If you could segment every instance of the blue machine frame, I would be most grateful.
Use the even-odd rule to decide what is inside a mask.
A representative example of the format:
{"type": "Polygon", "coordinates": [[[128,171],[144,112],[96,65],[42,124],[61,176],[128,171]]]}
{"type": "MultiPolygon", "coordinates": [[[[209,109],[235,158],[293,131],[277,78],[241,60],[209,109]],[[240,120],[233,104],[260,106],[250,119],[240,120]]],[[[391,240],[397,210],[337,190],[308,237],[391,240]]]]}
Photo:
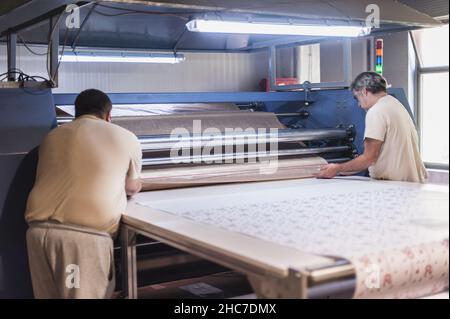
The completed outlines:
{"type": "Polygon", "coordinates": [[[51,129],[56,126],[56,116],[50,89],[41,90],[31,89],[0,89],[0,298],[29,298],[33,296],[26,249],[25,234],[27,227],[24,216],[28,195],[34,183],[37,163],[37,148],[42,140],[51,129]]]}

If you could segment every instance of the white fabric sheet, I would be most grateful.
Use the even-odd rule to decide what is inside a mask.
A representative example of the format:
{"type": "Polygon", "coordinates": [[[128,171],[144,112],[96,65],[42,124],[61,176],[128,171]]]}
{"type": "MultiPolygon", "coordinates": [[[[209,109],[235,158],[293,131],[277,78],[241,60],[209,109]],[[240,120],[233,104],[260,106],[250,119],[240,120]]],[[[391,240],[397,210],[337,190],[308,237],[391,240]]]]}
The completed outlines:
{"type": "Polygon", "coordinates": [[[311,180],[252,184],[246,186],[238,185],[233,188],[210,187],[197,189],[197,194],[191,190],[189,197],[173,192],[172,197],[162,200],[140,201],[139,204],[180,216],[195,221],[262,239],[310,253],[343,257],[351,260],[357,269],[358,283],[355,297],[408,297],[438,292],[448,286],[448,239],[449,235],[448,212],[449,206],[448,187],[442,187],[404,183],[349,180],[345,179],[319,180],[311,180]],[[419,286],[421,280],[432,279],[426,288],[403,289],[408,286],[419,286]],[[375,270],[380,278],[379,282],[370,283],[370,269],[375,270]],[[427,278],[430,274],[430,264],[434,269],[433,278],[427,278]],[[420,252],[427,254],[426,258],[418,258],[420,252]]]}

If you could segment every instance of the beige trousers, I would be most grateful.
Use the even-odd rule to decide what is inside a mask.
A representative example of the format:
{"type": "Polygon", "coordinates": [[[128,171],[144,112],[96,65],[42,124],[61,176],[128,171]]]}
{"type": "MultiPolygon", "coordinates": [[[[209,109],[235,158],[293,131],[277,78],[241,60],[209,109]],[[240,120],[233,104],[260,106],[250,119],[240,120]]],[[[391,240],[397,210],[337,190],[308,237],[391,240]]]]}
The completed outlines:
{"type": "Polygon", "coordinates": [[[65,225],[54,222],[31,223],[27,233],[27,245],[34,296],[38,299],[87,299],[110,298],[114,290],[115,285],[113,253],[113,242],[110,236],[106,233],[77,226],[65,225]]]}

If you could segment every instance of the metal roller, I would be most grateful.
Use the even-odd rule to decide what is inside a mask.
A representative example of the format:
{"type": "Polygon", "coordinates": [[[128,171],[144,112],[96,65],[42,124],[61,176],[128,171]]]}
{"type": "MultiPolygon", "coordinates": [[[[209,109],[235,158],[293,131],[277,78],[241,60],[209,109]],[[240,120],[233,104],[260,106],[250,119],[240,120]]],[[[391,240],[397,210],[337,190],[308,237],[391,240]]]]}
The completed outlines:
{"type": "Polygon", "coordinates": [[[337,146],[335,147],[307,148],[288,150],[279,150],[275,152],[259,152],[218,154],[201,156],[180,156],[175,158],[167,157],[159,157],[143,159],[143,166],[153,166],[173,164],[186,164],[191,163],[214,162],[218,162],[247,159],[267,159],[303,155],[314,155],[326,153],[348,152],[352,150],[351,146],[337,146]]]}
{"type": "Polygon", "coordinates": [[[233,145],[258,144],[269,143],[297,142],[330,139],[351,139],[351,131],[344,129],[313,129],[303,130],[283,129],[276,132],[250,133],[243,132],[230,134],[204,135],[194,135],[178,137],[169,135],[149,136],[140,136],[139,138],[144,152],[161,151],[169,151],[175,146],[178,148],[194,148],[233,145]]]}

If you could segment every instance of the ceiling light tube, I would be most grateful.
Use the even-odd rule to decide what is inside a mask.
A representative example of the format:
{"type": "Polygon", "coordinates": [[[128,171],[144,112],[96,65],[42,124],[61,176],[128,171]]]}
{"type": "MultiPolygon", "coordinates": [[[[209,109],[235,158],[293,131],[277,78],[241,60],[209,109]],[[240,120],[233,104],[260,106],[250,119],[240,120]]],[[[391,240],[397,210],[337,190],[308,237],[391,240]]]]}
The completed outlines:
{"type": "Polygon", "coordinates": [[[370,27],[344,25],[312,25],[260,23],[261,22],[240,22],[226,21],[210,20],[194,19],[187,23],[187,29],[192,32],[226,33],[243,34],[255,34],[278,35],[293,35],[316,36],[341,37],[355,37],[368,35],[371,31],[370,27]]]}
{"type": "Polygon", "coordinates": [[[185,60],[184,54],[137,54],[131,53],[97,52],[68,52],[60,57],[61,62],[86,62],[109,63],[161,63],[174,64],[179,63],[185,60]]]}

